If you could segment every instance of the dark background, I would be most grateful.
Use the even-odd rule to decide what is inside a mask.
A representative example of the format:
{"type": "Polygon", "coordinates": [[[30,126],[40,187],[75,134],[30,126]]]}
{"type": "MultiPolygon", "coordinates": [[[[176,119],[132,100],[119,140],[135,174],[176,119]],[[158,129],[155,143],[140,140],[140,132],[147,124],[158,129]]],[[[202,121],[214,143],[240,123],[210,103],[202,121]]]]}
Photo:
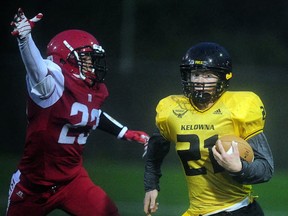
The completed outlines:
{"type": "MultiPolygon", "coordinates": [[[[51,38],[61,31],[73,28],[85,30],[93,34],[99,41],[106,51],[109,70],[106,78],[106,82],[110,92],[110,96],[102,108],[122,123],[135,130],[144,130],[151,134],[154,128],[155,107],[159,99],[171,94],[177,94],[182,93],[179,69],[180,59],[187,49],[196,43],[203,41],[214,41],[226,47],[233,59],[233,77],[230,90],[246,90],[253,91],[261,97],[268,113],[265,130],[274,155],[276,170],[287,170],[288,166],[286,159],[288,151],[287,138],[287,106],[288,81],[287,68],[288,46],[287,40],[288,36],[288,2],[283,0],[273,1],[253,1],[209,0],[205,1],[187,0],[178,1],[168,0],[125,0],[120,1],[108,0],[103,1],[89,0],[74,1],[62,0],[50,0],[16,1],[5,1],[1,7],[0,53],[2,69],[0,74],[1,86],[1,154],[12,154],[20,158],[22,153],[25,134],[26,119],[25,114],[25,69],[19,54],[16,39],[9,34],[12,30],[9,24],[18,8],[22,7],[27,17],[31,18],[39,12],[43,13],[44,17],[36,26],[33,32],[34,39],[44,57],[46,46],[51,38]]],[[[86,157],[104,156],[108,158],[119,160],[141,160],[142,149],[140,145],[123,142],[107,135],[100,131],[96,131],[90,136],[85,154],[86,157]]]]}

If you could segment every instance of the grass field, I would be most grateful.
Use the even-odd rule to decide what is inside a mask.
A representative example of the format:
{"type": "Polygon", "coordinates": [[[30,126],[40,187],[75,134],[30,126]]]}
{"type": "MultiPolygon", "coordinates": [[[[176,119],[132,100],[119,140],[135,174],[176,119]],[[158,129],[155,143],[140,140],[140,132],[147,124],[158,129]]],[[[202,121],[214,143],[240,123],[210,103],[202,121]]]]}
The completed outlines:
{"type": "MultiPolygon", "coordinates": [[[[143,199],[144,195],[143,184],[143,177],[144,161],[140,160],[136,162],[135,161],[122,163],[123,161],[98,159],[92,160],[90,159],[85,161],[85,166],[90,174],[91,178],[105,190],[116,203],[122,216],[139,216],[144,215],[143,210],[143,199]]],[[[163,176],[161,179],[161,191],[159,194],[159,209],[155,216],[177,216],[184,212],[188,206],[188,200],[185,182],[178,163],[174,165],[164,163],[163,170],[163,176]]],[[[288,215],[288,209],[287,205],[288,197],[287,189],[288,185],[288,173],[281,173],[276,171],[275,175],[271,181],[267,183],[254,186],[254,194],[259,196],[258,200],[262,206],[267,216],[283,216],[288,215]]],[[[5,215],[5,210],[7,202],[7,195],[11,172],[12,174],[18,161],[13,155],[0,155],[1,168],[0,175],[0,198],[1,202],[0,211],[0,215],[5,215]]],[[[66,214],[57,210],[48,215],[50,216],[65,216],[66,214]]]]}

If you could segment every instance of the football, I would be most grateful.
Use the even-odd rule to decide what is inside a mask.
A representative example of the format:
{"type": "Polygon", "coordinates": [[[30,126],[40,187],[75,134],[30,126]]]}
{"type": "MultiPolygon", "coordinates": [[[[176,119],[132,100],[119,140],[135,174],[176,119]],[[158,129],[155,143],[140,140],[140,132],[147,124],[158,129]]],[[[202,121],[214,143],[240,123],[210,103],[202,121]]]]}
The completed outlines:
{"type": "MultiPolygon", "coordinates": [[[[242,159],[250,163],[253,162],[254,158],[254,153],[252,148],[248,142],[241,138],[235,135],[226,135],[221,137],[220,138],[221,142],[223,147],[226,152],[231,154],[232,152],[232,142],[238,143],[237,144],[238,148],[241,159],[242,159]]],[[[216,150],[218,150],[217,148],[217,144],[216,146],[216,150]]]]}

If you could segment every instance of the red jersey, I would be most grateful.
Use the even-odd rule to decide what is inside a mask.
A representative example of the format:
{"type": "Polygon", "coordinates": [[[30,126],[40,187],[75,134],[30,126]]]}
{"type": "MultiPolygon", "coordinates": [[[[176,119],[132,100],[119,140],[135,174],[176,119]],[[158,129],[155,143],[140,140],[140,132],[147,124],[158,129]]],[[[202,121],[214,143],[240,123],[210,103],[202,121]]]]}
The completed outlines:
{"type": "MultiPolygon", "coordinates": [[[[27,83],[29,97],[27,105],[27,112],[28,122],[27,131],[24,154],[19,165],[19,169],[31,182],[48,186],[67,181],[72,179],[79,173],[82,166],[82,154],[84,146],[91,130],[97,128],[99,121],[99,116],[101,112],[100,107],[108,95],[108,91],[104,83],[96,84],[93,88],[89,88],[83,81],[74,75],[59,71],[59,67],[48,61],[45,64],[54,66],[50,72],[49,85],[55,84],[55,86],[48,95],[40,97],[35,92],[39,87],[32,87],[28,78],[27,83]]],[[[41,88],[45,87],[45,83],[41,88]]]]}

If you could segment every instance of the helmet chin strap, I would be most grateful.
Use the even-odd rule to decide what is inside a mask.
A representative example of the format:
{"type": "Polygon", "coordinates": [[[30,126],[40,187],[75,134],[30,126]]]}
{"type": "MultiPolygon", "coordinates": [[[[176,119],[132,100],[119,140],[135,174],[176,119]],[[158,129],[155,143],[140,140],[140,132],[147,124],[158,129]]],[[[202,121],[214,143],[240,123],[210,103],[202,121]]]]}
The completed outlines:
{"type": "Polygon", "coordinates": [[[202,91],[194,91],[192,97],[190,97],[190,102],[192,105],[193,106],[200,110],[205,110],[211,107],[214,101],[212,94],[202,91]]]}
{"type": "Polygon", "coordinates": [[[211,102],[212,96],[211,94],[203,91],[194,91],[193,94],[193,101],[194,101],[200,104],[206,104],[211,102]]]}

